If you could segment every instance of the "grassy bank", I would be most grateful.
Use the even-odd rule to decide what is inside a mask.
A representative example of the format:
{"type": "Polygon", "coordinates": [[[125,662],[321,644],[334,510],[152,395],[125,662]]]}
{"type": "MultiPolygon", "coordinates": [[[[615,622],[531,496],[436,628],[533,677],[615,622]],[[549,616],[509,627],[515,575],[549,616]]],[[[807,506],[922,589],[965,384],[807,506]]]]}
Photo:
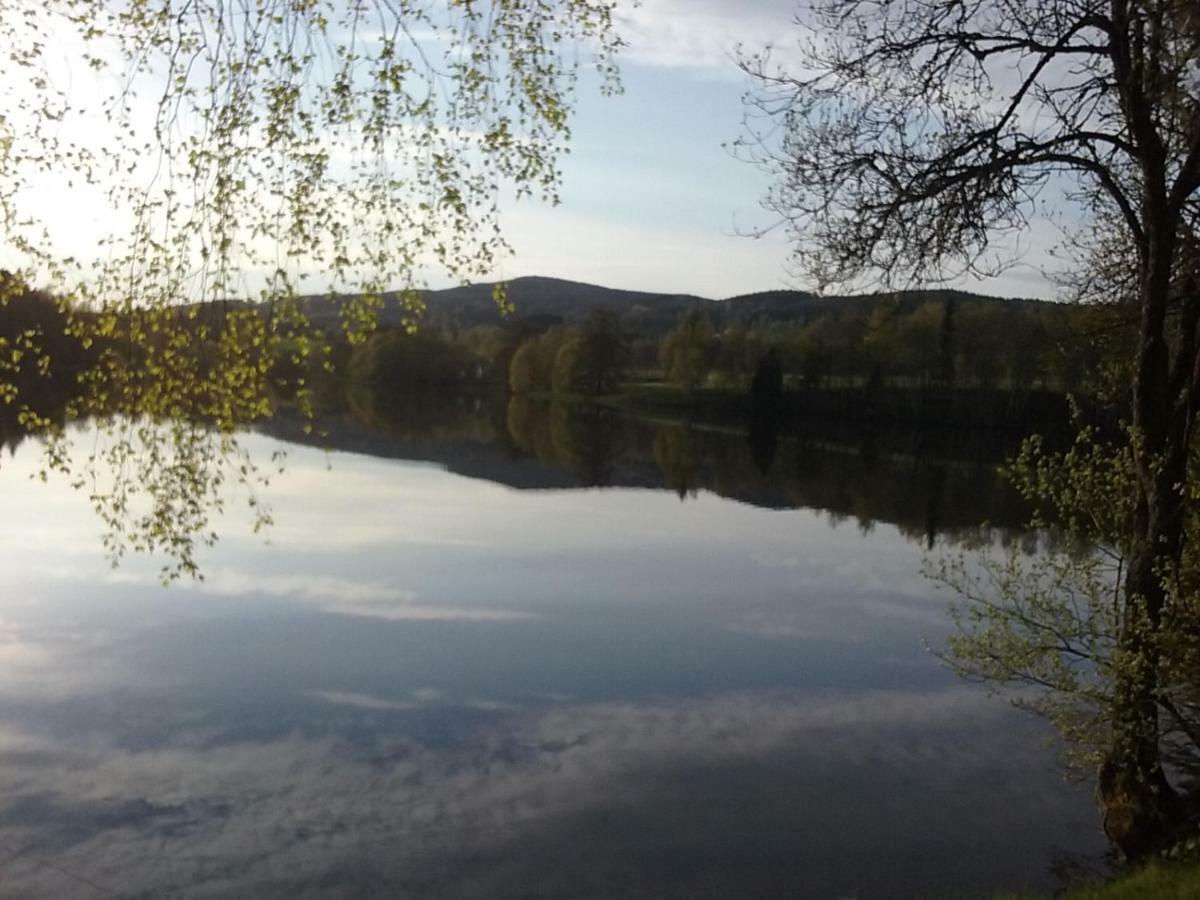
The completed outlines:
{"type": "MultiPolygon", "coordinates": [[[[1107,884],[1076,888],[1058,895],[1059,900],[1193,900],[1200,897],[1200,864],[1191,863],[1187,864],[1154,864],[1119,878],[1107,884]]],[[[993,896],[992,900],[1045,900],[1041,895],[1020,893],[1006,893],[993,896]]]]}
{"type": "Polygon", "coordinates": [[[1067,900],[1148,900],[1193,900],[1200,897],[1200,864],[1184,865],[1153,865],[1104,886],[1078,889],[1067,894],[1067,900]]]}

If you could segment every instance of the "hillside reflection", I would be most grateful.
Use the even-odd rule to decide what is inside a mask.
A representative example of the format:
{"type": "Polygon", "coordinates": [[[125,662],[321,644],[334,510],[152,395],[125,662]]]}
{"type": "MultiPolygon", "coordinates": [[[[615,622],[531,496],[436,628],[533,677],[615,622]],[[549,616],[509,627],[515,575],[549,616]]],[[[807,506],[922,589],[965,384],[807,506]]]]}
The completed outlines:
{"type": "Polygon", "coordinates": [[[520,489],[623,487],[671,490],[685,501],[703,492],[769,509],[822,509],[834,523],[852,519],[864,532],[879,523],[894,525],[903,535],[931,546],[939,538],[961,543],[994,538],[1018,540],[1029,511],[999,471],[1019,441],[1010,435],[990,433],[862,431],[810,422],[801,433],[782,433],[774,422],[697,423],[670,417],[649,418],[602,406],[533,401],[524,397],[391,397],[362,387],[326,407],[313,434],[306,434],[299,417],[282,412],[260,430],[288,441],[387,458],[431,461],[452,472],[520,489]]]}

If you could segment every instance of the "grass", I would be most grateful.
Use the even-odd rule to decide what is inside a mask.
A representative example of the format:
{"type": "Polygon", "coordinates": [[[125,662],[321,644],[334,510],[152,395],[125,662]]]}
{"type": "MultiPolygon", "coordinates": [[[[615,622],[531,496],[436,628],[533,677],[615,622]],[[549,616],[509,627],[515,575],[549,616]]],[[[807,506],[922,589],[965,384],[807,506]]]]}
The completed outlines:
{"type": "Polygon", "coordinates": [[[1068,900],[1162,900],[1190,900],[1200,897],[1200,865],[1178,865],[1156,864],[1103,886],[1077,889],[1066,895],[1068,900]]]}
{"type": "MultiPolygon", "coordinates": [[[[1153,864],[1107,884],[1073,889],[1060,896],[1060,900],[1193,900],[1200,897],[1200,865],[1194,864],[1153,864]]],[[[1039,895],[1022,893],[1005,893],[992,896],[992,900],[1040,900],[1039,895]]]]}

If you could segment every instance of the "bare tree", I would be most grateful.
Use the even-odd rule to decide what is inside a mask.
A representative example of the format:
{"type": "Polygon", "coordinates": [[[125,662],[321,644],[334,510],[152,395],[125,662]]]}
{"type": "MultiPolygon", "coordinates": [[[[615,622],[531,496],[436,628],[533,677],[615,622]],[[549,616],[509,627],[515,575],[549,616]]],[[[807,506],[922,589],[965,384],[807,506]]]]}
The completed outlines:
{"type": "Polygon", "coordinates": [[[753,82],[743,152],[777,176],[766,203],[789,229],[801,269],[827,285],[869,276],[890,280],[937,278],[952,272],[990,270],[1012,261],[1005,236],[1027,229],[1034,218],[1073,203],[1069,221],[1112,224],[1102,233],[1133,272],[1126,281],[1107,273],[1100,282],[1120,286],[1140,325],[1130,384],[1134,470],[1131,525],[1116,653],[1124,660],[1111,711],[1112,738],[1100,786],[1111,836],[1128,855],[1140,854],[1164,834],[1180,805],[1164,773],[1160,749],[1160,640],[1165,611],[1180,599],[1171,573],[1184,552],[1187,460],[1200,392],[1200,295],[1196,249],[1200,223],[1200,6],[1190,0],[820,0],[813,18],[797,22],[808,32],[798,62],[780,66],[767,52],[741,60],[753,82]]]}

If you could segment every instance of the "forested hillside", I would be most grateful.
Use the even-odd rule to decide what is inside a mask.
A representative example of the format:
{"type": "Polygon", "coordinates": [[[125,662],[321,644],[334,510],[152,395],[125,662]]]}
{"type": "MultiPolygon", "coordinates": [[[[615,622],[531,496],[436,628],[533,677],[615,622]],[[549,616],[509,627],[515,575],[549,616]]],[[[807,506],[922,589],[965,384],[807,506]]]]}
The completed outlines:
{"type": "MultiPolygon", "coordinates": [[[[395,391],[485,386],[514,393],[625,397],[641,403],[732,409],[752,396],[802,397],[805,410],[834,418],[850,415],[965,424],[1064,418],[1065,396],[1103,396],[1128,357],[1132,331],[1118,308],[1001,299],[948,290],[828,297],[797,291],[778,291],[714,300],[694,296],[625,291],[545,278],[522,278],[508,285],[509,314],[497,308],[494,285],[484,284],[426,293],[418,319],[411,300],[394,293],[384,297],[376,333],[354,346],[343,331],[339,298],[305,298],[300,302],[315,326],[303,353],[296,340],[263,351],[252,369],[275,398],[286,401],[327,385],[331,377],[378,384],[395,391]]],[[[69,336],[69,321],[90,313],[65,307],[43,293],[14,291],[0,314],[0,338],[17,354],[32,333],[52,364],[39,378],[27,367],[21,392],[43,409],[59,408],[77,389],[79,373],[102,360],[147,354],[153,347],[130,348],[115,338],[85,348],[69,336]]],[[[191,337],[169,349],[174,366],[191,365],[207,371],[224,364],[225,333],[277,314],[271,307],[235,302],[194,317],[186,306],[164,313],[185,322],[191,337]]],[[[113,331],[138,331],[132,322],[113,331]]]]}
{"type": "MultiPolygon", "coordinates": [[[[431,361],[440,354],[437,377],[414,381],[445,383],[456,379],[502,381],[514,392],[598,393],[597,384],[662,382],[690,395],[706,388],[745,391],[769,353],[787,388],[884,387],[1085,394],[1103,392],[1127,355],[1131,331],[1118,309],[989,297],[948,290],[822,297],[800,291],[775,291],[714,300],[693,296],[631,292],[542,278],[514,280],[507,289],[513,312],[502,317],[489,284],[427,293],[418,326],[422,339],[407,342],[386,334],[411,314],[396,294],[385,297],[380,319],[383,331],[355,356],[367,362],[353,369],[357,377],[396,384],[396,372],[413,373],[413,354],[431,361]],[[603,377],[596,378],[596,351],[605,357],[603,377]],[[592,366],[590,380],[575,371],[578,365],[592,366]],[[589,343],[589,334],[603,342],[603,352],[589,343]],[[614,378],[608,369],[619,369],[624,378],[614,378]]],[[[307,299],[309,314],[333,331],[338,308],[334,299],[307,299]]]]}

